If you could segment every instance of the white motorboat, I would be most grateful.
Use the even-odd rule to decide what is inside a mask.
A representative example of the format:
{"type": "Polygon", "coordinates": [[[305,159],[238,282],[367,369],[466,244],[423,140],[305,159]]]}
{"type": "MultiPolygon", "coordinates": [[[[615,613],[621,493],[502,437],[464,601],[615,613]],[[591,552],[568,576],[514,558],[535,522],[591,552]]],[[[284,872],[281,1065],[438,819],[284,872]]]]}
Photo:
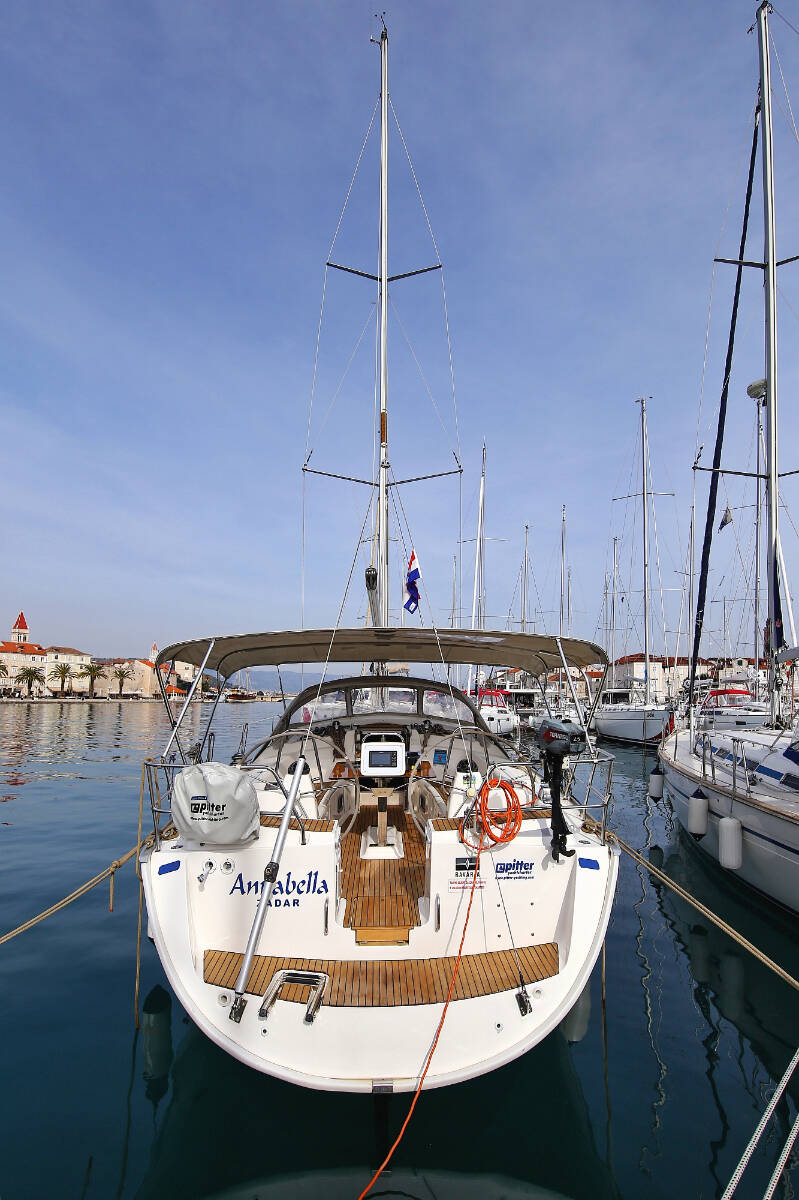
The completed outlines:
{"type": "MultiPolygon", "coordinates": [[[[762,115],[765,246],[765,277],[766,379],[746,390],[759,404],[764,398],[766,415],[768,628],[769,712],[761,717],[761,728],[698,729],[695,713],[690,713],[688,730],[675,732],[660,748],[665,793],[682,825],[712,857],[746,883],[794,912],[799,912],[799,737],[785,727],[790,717],[782,712],[783,697],[792,690],[786,686],[785,665],[799,656],[787,586],[784,590],[793,646],[784,645],[780,577],[785,584],[778,525],[776,301],[776,267],[773,171],[772,112],[768,2],[763,2],[757,12],[760,71],[760,100],[753,136],[746,206],[737,265],[738,283],[746,260],[746,235],[755,164],[759,120],[762,115]]],[[[704,616],[711,535],[714,527],[717,479],[720,464],[729,371],[728,367],[722,393],[697,604],[692,669],[695,675],[704,616]]],[[[733,318],[727,359],[732,360],[735,322],[733,318]]],[[[687,693],[693,695],[693,677],[687,693]]]]}
{"type": "Polygon", "coordinates": [[[588,747],[578,757],[570,734],[552,727],[541,734],[550,782],[491,730],[470,699],[449,682],[457,666],[516,667],[533,675],[608,662],[601,648],[589,642],[545,635],[390,625],[386,327],[388,291],[387,221],[388,39],[381,33],[381,206],[377,317],[380,351],[379,463],[372,494],[377,500],[375,562],[365,573],[372,621],[368,628],[334,628],[188,640],[162,650],[157,663],[176,660],[198,665],[198,674],[161,756],[146,765],[155,843],[140,858],[149,927],[166,974],[185,1012],[206,1035],[241,1062],[275,1077],[321,1090],[386,1093],[436,1087],[478,1076],[515,1059],[555,1029],[581,996],[605,938],[616,882],[619,855],[603,836],[613,759],[588,747]],[[198,680],[211,671],[223,683],[241,669],[322,663],[322,680],[295,697],[268,738],[226,763],[205,761],[211,724],[190,751],[181,741],[181,723],[198,680]],[[392,674],[392,664],[438,664],[439,679],[392,674]],[[333,664],[369,664],[365,674],[331,678],[333,664]],[[560,781],[565,746],[570,762],[560,781]]]}
{"type": "Polygon", "coordinates": [[[703,729],[721,730],[762,727],[768,719],[769,709],[768,705],[761,701],[757,701],[751,692],[743,688],[711,688],[699,709],[698,718],[699,727],[703,729]]]}
{"type": "Polygon", "coordinates": [[[517,737],[520,730],[520,716],[515,710],[507,704],[503,692],[494,688],[485,687],[478,690],[477,697],[479,714],[485,721],[488,727],[493,732],[503,737],[517,737]]]}
{"type": "Polygon", "coordinates": [[[605,689],[602,694],[594,717],[594,727],[599,736],[612,740],[637,743],[657,743],[673,726],[673,712],[669,706],[647,703],[644,688],[631,686],[605,689]]]}

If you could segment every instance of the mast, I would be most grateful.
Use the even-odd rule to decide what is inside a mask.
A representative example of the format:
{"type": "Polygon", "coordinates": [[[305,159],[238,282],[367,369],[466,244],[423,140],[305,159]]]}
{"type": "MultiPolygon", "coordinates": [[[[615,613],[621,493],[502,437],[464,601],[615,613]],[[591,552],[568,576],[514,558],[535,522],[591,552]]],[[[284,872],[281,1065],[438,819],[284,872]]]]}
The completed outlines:
{"type": "Polygon", "coordinates": [[[641,406],[642,437],[642,489],[643,511],[643,585],[644,607],[644,645],[645,667],[645,705],[649,707],[651,690],[650,683],[650,640],[649,617],[649,587],[648,502],[647,444],[646,399],[642,397],[638,402],[641,406]]]}
{"type": "Polygon", "coordinates": [[[388,35],[384,24],[380,38],[381,66],[381,118],[380,185],[379,262],[378,304],[380,381],[380,455],[378,493],[378,533],[379,617],[381,626],[389,626],[389,529],[387,403],[388,396],[387,342],[388,278],[388,35]]]}
{"type": "Polygon", "coordinates": [[[768,2],[764,0],[757,11],[758,38],[760,63],[760,88],[763,123],[762,162],[763,166],[765,295],[766,419],[767,524],[766,553],[768,585],[769,647],[769,688],[771,721],[776,722],[779,717],[779,699],[776,686],[776,652],[779,647],[782,629],[778,590],[778,515],[777,416],[776,249],[774,198],[773,141],[769,40],[768,35],[768,2]]]}
{"type": "MultiPolygon", "coordinates": [[[[482,464],[478,508],[478,521],[476,543],[471,628],[474,629],[482,626],[481,618],[483,589],[483,552],[484,530],[484,511],[486,464],[486,446],[484,441],[482,451],[482,464]]],[[[470,692],[472,683],[472,666],[470,665],[467,682],[467,696],[470,692]]]]}
{"type": "Polygon", "coordinates": [[[522,579],[521,630],[524,634],[527,630],[528,587],[528,555],[529,533],[529,525],[525,524],[525,542],[524,557],[522,579]]]}
{"type": "Polygon", "coordinates": [[[559,633],[562,638],[564,631],[564,587],[565,565],[566,522],[566,506],[562,505],[561,553],[560,580],[560,602],[559,625],[559,633]]]}
{"type": "Polygon", "coordinates": [[[617,547],[618,537],[614,536],[613,541],[613,564],[612,587],[611,616],[611,686],[615,688],[616,680],[616,610],[617,588],[617,547]]]}
{"type": "Polygon", "coordinates": [[[754,638],[753,642],[755,675],[755,699],[760,700],[760,677],[759,673],[760,651],[760,640],[761,636],[759,603],[760,581],[761,508],[761,469],[762,419],[761,412],[764,400],[765,386],[764,380],[762,390],[760,383],[751,385],[747,390],[750,396],[754,393],[756,408],[756,493],[755,516],[755,580],[754,603],[754,638]]]}
{"type": "Polygon", "coordinates": [[[479,493],[478,512],[478,521],[476,543],[474,579],[471,625],[472,629],[481,627],[482,623],[481,619],[483,588],[483,556],[485,481],[486,473],[486,446],[483,442],[481,478],[479,493]]]}

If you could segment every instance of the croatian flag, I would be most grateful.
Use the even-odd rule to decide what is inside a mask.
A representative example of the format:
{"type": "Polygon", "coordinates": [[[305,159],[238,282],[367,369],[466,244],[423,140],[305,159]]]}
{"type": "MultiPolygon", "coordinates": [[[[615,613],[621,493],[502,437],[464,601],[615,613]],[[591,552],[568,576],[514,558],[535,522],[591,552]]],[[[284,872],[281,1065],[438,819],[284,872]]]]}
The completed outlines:
{"type": "Polygon", "coordinates": [[[404,607],[409,613],[415,613],[418,608],[420,599],[417,583],[420,577],[420,572],[415,551],[412,551],[408,566],[405,588],[405,592],[407,597],[404,607]]]}

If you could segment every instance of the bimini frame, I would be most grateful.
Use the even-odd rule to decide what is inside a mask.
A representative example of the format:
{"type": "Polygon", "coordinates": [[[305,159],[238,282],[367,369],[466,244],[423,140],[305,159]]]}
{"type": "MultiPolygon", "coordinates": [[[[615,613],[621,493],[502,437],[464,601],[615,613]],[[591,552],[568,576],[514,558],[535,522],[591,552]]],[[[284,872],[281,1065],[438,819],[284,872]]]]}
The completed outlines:
{"type": "MultiPolygon", "coordinates": [[[[447,666],[459,664],[520,668],[534,675],[557,668],[576,667],[582,670],[591,665],[602,664],[604,671],[600,695],[608,666],[607,654],[595,642],[539,634],[486,630],[385,627],[358,627],[257,633],[199,639],[171,644],[158,654],[155,665],[162,696],[173,727],[162,757],[166,758],[174,742],[184,762],[188,761],[179,739],[179,729],[204,672],[210,669],[224,682],[238,671],[249,667],[307,663],[416,662],[447,666]],[[176,720],[169,705],[160,665],[179,660],[199,669],[176,720]]],[[[222,691],[220,686],[203,741],[203,745],[222,691]]]]}

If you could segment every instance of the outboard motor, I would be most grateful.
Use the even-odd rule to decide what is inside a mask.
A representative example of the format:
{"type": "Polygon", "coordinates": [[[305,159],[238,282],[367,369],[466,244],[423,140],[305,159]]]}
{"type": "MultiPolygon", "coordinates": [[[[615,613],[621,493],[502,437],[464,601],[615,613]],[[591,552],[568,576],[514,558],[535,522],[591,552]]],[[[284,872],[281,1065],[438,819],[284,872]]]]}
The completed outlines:
{"type": "Polygon", "coordinates": [[[560,853],[569,858],[574,855],[574,850],[566,847],[568,828],[562,813],[561,796],[563,758],[569,754],[578,754],[586,748],[587,742],[586,736],[581,728],[570,723],[544,718],[536,734],[550,788],[552,817],[551,822],[552,841],[551,846],[552,857],[555,862],[559,861],[560,853]]]}

